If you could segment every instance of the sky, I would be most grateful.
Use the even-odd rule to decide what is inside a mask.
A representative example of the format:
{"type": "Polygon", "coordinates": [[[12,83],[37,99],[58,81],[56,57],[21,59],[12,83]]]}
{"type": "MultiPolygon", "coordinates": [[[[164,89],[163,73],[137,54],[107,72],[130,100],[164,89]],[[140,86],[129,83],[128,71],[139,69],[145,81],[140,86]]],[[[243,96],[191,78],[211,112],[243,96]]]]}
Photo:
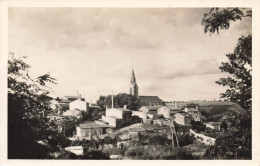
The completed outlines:
{"type": "Polygon", "coordinates": [[[133,67],[139,89],[139,95],[145,95],[158,96],[165,101],[210,100],[219,99],[220,95],[227,89],[215,83],[219,78],[228,76],[219,70],[220,63],[226,60],[225,55],[232,52],[240,36],[252,33],[252,24],[250,18],[245,18],[241,21],[232,22],[229,30],[220,31],[220,34],[205,34],[201,22],[204,13],[208,12],[210,8],[9,8],[8,21],[8,48],[10,52],[14,52],[16,56],[27,56],[26,62],[31,65],[30,74],[34,77],[50,72],[51,76],[57,79],[57,85],[51,85],[53,96],[76,95],[77,91],[88,101],[96,101],[100,95],[107,95],[121,93],[129,93],[130,79],[133,67]]]}

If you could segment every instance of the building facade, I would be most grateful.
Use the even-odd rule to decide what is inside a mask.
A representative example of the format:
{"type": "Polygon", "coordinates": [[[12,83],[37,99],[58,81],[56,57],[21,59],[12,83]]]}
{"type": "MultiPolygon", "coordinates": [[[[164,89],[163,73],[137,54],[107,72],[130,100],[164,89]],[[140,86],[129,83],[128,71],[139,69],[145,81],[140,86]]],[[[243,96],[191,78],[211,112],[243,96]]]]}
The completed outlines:
{"type": "Polygon", "coordinates": [[[163,107],[159,108],[157,113],[159,114],[157,115],[162,115],[166,118],[170,118],[171,117],[175,114],[182,111],[182,109],[178,107],[172,106],[161,106],[163,107]]]}

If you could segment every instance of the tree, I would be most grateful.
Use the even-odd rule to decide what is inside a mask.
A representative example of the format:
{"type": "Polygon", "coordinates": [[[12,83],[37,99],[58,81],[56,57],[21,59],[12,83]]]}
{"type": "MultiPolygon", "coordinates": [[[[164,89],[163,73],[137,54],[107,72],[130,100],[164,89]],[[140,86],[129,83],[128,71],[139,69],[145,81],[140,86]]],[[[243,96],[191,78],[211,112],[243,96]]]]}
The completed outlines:
{"type": "Polygon", "coordinates": [[[219,30],[222,29],[226,30],[229,29],[230,25],[230,21],[233,21],[242,20],[243,17],[252,17],[252,10],[241,9],[237,8],[227,8],[221,9],[217,8],[213,8],[208,12],[210,13],[205,13],[202,22],[203,27],[204,25],[204,31],[205,33],[209,32],[210,34],[214,34],[216,31],[219,35],[219,30]]]}
{"type": "Polygon", "coordinates": [[[48,146],[53,142],[60,143],[64,140],[59,140],[57,129],[57,125],[53,122],[49,121],[47,117],[48,113],[52,110],[49,106],[49,102],[48,98],[49,93],[49,89],[47,86],[48,83],[55,83],[56,79],[52,78],[49,73],[41,76],[34,80],[29,76],[28,70],[30,66],[24,62],[26,57],[20,58],[15,58],[13,53],[10,53],[8,61],[8,158],[17,159],[25,158],[29,159],[34,158],[48,158],[49,151],[50,151],[60,146],[56,144],[55,147],[50,147],[48,146]],[[39,144],[39,142],[43,142],[43,144],[39,144]]]}
{"type": "MultiPolygon", "coordinates": [[[[113,97],[114,105],[115,108],[121,108],[125,106],[123,105],[126,105],[128,109],[134,110],[138,110],[139,107],[141,102],[140,103],[140,99],[132,95],[124,93],[119,93],[113,97]]],[[[100,96],[98,101],[97,102],[100,107],[105,108],[107,106],[111,108],[112,106],[112,96],[110,95],[108,96],[100,96]]]]}
{"type": "Polygon", "coordinates": [[[217,84],[230,87],[227,89],[225,93],[221,93],[221,97],[231,99],[229,100],[237,103],[241,106],[246,109],[248,109],[251,107],[252,97],[252,37],[253,36],[249,35],[247,37],[243,37],[239,38],[238,43],[235,49],[234,48],[234,53],[231,53],[226,55],[228,58],[229,62],[222,62],[222,64],[220,67],[221,71],[229,73],[231,75],[226,78],[220,78],[220,80],[215,82],[217,83],[217,84]]]}
{"type": "Polygon", "coordinates": [[[217,138],[214,146],[208,148],[204,156],[205,158],[210,159],[251,159],[252,155],[251,153],[252,143],[252,138],[251,140],[252,134],[251,113],[246,113],[242,114],[235,115],[237,116],[236,117],[228,120],[231,124],[223,134],[218,136],[217,138]]]}
{"type": "MultiPolygon", "coordinates": [[[[223,62],[219,69],[223,72],[229,73],[230,76],[226,78],[220,78],[219,81],[216,81],[217,84],[230,87],[225,91],[227,92],[221,94],[221,98],[225,98],[237,103],[242,107],[248,110],[252,108],[251,104],[252,100],[252,35],[250,34],[247,36],[243,36],[239,38],[236,46],[233,53],[227,54],[228,62],[223,62]]],[[[247,113],[235,115],[237,117],[226,120],[232,124],[226,128],[225,133],[217,138],[214,146],[208,148],[205,154],[204,158],[215,159],[251,159],[252,143],[251,144],[252,138],[252,125],[251,127],[252,120],[251,113],[249,110],[247,113]]],[[[243,17],[252,17],[252,10],[243,9],[235,8],[226,8],[221,10],[218,8],[212,8],[209,13],[205,14],[201,24],[204,25],[204,32],[212,34],[216,32],[219,34],[219,30],[222,29],[228,30],[230,26],[230,21],[242,20],[243,17]]]]}
{"type": "MultiPolygon", "coordinates": [[[[230,100],[230,101],[238,103],[242,108],[248,109],[251,107],[252,93],[252,35],[250,34],[245,37],[243,36],[239,38],[236,46],[233,53],[227,54],[228,62],[223,62],[219,69],[223,72],[229,73],[229,77],[218,79],[220,80],[215,82],[220,85],[229,87],[225,93],[221,93],[221,98],[225,98],[230,100]]],[[[212,34],[216,32],[219,33],[219,29],[229,29],[230,25],[230,21],[240,20],[244,17],[252,17],[252,11],[250,10],[235,8],[228,8],[222,9],[216,8],[212,8],[209,13],[205,14],[201,24],[204,25],[204,32],[212,34]]]]}

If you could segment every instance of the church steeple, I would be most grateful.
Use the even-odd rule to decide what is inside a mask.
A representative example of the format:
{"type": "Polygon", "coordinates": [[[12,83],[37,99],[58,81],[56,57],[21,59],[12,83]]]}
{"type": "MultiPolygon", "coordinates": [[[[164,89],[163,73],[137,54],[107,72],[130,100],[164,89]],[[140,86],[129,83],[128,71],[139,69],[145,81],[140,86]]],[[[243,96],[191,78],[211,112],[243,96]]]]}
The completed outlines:
{"type": "Polygon", "coordinates": [[[134,75],[134,70],[132,69],[131,83],[131,84],[135,84],[136,82],[135,73],[134,75]]]}
{"type": "Polygon", "coordinates": [[[130,84],[131,82],[130,87],[130,94],[135,96],[138,97],[138,87],[135,76],[134,70],[132,67],[132,72],[131,79],[130,84]]]}

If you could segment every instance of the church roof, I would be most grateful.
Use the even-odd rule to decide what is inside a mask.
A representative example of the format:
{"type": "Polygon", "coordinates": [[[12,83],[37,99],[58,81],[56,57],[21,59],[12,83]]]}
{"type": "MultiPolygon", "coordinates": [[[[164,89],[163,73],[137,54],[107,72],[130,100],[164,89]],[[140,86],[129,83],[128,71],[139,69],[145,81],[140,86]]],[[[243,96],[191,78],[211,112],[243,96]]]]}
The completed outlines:
{"type": "Polygon", "coordinates": [[[162,100],[157,96],[139,96],[139,98],[140,98],[142,102],[153,102],[151,103],[158,102],[162,102],[162,100]]]}

